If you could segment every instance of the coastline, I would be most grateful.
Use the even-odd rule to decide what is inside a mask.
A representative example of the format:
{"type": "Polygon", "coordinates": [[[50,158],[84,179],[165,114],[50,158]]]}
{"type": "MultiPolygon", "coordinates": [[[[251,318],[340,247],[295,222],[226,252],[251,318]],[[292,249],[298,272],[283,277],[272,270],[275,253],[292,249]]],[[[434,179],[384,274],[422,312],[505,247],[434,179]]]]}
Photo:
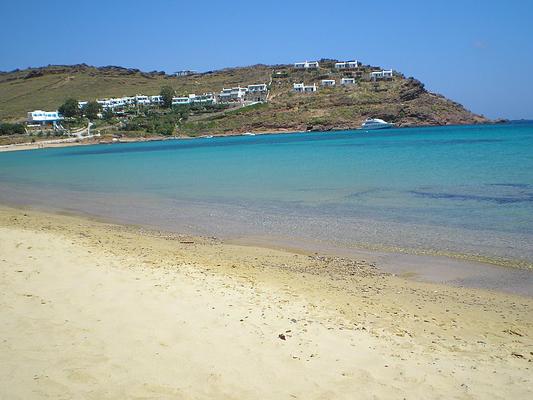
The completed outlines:
{"type": "Polygon", "coordinates": [[[181,397],[279,398],[328,396],[338,398],[396,397],[507,398],[526,398],[533,394],[533,383],[530,372],[533,322],[533,298],[483,290],[418,282],[378,271],[372,262],[228,243],[212,238],[187,236],[101,222],[86,218],[0,207],[0,263],[2,270],[2,328],[0,393],[9,398],[48,397],[78,393],[99,397],[181,397]]]}
{"type": "MultiPolygon", "coordinates": [[[[30,150],[34,150],[48,148],[56,148],[82,146],[87,146],[105,144],[118,144],[175,140],[184,140],[201,139],[221,137],[229,137],[242,136],[249,131],[235,131],[210,136],[206,135],[197,136],[193,137],[189,136],[174,136],[128,137],[119,138],[117,141],[113,141],[111,137],[107,139],[98,138],[97,140],[81,140],[77,139],[73,141],[58,143],[48,143],[30,142],[4,145],[0,145],[0,152],[6,152],[30,150]]],[[[299,134],[303,133],[324,132],[339,132],[356,130],[360,130],[359,126],[354,128],[335,128],[324,130],[304,130],[284,129],[265,131],[250,131],[255,135],[299,134]]],[[[417,125],[395,126],[394,129],[415,128],[446,127],[453,126],[471,126],[496,125],[499,123],[493,122],[488,123],[471,124],[455,125],[417,125]]]]}

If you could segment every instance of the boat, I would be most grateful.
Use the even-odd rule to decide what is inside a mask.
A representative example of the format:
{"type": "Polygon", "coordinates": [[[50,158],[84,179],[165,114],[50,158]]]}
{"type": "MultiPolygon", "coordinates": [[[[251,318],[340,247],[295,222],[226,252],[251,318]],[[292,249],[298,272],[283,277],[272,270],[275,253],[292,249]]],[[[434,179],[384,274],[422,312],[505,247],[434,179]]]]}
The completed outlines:
{"type": "Polygon", "coordinates": [[[361,129],[366,130],[384,129],[393,127],[394,125],[395,124],[389,123],[381,119],[375,118],[369,118],[365,120],[361,126],[361,129]]]}
{"type": "Polygon", "coordinates": [[[246,132],[242,134],[245,136],[255,136],[255,134],[251,132],[246,132]]]}

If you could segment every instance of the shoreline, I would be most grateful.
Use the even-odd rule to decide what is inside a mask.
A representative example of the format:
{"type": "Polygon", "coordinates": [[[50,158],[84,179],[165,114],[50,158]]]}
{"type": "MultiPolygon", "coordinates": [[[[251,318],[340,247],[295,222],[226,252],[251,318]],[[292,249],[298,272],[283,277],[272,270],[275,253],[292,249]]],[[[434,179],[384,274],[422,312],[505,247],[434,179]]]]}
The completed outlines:
{"type": "MultiPolygon", "coordinates": [[[[69,142],[43,144],[38,142],[28,142],[4,145],[0,145],[0,152],[7,152],[33,150],[48,148],[56,148],[113,144],[120,144],[144,142],[164,141],[173,140],[183,140],[202,139],[222,137],[227,137],[244,136],[248,131],[239,131],[213,135],[207,134],[193,137],[191,136],[159,136],[132,138],[120,138],[116,141],[111,140],[90,140],[86,141],[77,139],[69,142]]],[[[359,128],[348,129],[342,128],[337,129],[319,130],[289,130],[283,129],[272,131],[249,131],[256,135],[300,134],[304,133],[333,132],[341,132],[345,131],[362,130],[359,128]]],[[[503,124],[494,122],[492,123],[468,124],[460,125],[427,125],[405,126],[395,126],[394,129],[426,128],[437,127],[462,126],[500,125],[503,124]]]]}
{"type": "Polygon", "coordinates": [[[529,398],[533,393],[533,381],[531,377],[533,314],[533,298],[484,290],[418,282],[378,271],[371,262],[227,243],[212,238],[196,237],[96,221],[91,219],[0,206],[0,306],[4,323],[0,328],[0,395],[7,398],[89,397],[226,398],[328,398],[352,399],[356,392],[360,398],[422,397],[433,398],[529,398]]]}
{"type": "MultiPolygon", "coordinates": [[[[281,251],[299,254],[311,254],[331,257],[361,260],[373,264],[380,272],[389,273],[416,282],[421,282],[474,289],[491,290],[495,292],[523,295],[533,298],[533,269],[530,264],[523,260],[501,259],[487,256],[437,251],[438,250],[400,248],[387,246],[355,244],[343,246],[307,239],[287,238],[271,236],[265,237],[248,236],[244,237],[239,236],[233,237],[217,236],[216,239],[222,243],[240,246],[258,247],[267,250],[281,251]]],[[[131,229],[141,229],[167,235],[185,235],[201,238],[215,238],[211,232],[200,232],[184,228],[171,230],[152,225],[128,221],[113,217],[75,210],[55,209],[22,204],[0,203],[0,209],[11,209],[20,212],[33,212],[88,220],[98,223],[115,225],[131,229]]]]}

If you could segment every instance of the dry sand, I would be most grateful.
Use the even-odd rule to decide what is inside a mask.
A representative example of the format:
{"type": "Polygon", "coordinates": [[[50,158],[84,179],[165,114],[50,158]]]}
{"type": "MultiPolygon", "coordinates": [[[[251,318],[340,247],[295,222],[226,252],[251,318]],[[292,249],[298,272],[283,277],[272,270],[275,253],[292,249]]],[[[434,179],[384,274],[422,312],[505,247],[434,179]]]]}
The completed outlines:
{"type": "Polygon", "coordinates": [[[533,399],[533,298],[415,282],[384,274],[366,262],[254,247],[225,244],[214,239],[186,237],[103,223],[82,218],[0,207],[0,399],[150,399],[476,399],[533,399]]]}

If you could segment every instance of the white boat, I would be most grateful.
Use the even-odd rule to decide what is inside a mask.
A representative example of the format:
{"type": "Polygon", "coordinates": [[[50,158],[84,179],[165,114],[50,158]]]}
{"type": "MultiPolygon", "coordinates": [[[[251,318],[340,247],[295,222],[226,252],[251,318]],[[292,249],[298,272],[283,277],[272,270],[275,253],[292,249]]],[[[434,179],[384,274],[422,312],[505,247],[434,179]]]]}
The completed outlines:
{"type": "Polygon", "coordinates": [[[251,132],[246,132],[242,134],[245,136],[255,136],[255,134],[251,132]]]}
{"type": "Polygon", "coordinates": [[[373,118],[367,118],[363,123],[360,129],[367,130],[384,129],[393,127],[394,125],[395,124],[389,123],[381,119],[373,118]]]}

